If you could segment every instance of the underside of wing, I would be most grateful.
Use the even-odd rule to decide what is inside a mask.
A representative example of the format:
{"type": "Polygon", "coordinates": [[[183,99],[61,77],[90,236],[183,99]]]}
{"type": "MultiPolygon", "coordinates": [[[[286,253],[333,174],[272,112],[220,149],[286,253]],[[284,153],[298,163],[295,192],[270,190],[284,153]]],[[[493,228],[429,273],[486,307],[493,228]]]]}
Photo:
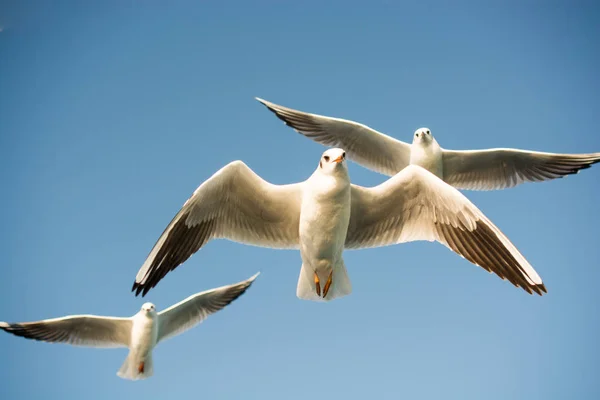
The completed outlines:
{"type": "Polygon", "coordinates": [[[600,153],[582,154],[562,154],[535,152],[510,149],[492,149],[488,150],[458,151],[443,150],[443,161],[444,181],[451,185],[460,189],[479,190],[490,190],[510,188],[526,182],[538,182],[560,178],[576,173],[600,161],[600,153]]]}
{"type": "Polygon", "coordinates": [[[393,175],[408,165],[410,160],[410,145],[386,135],[357,122],[302,112],[285,107],[257,98],[265,106],[287,125],[291,127],[299,133],[325,146],[341,148],[346,151],[350,159],[365,167],[388,176],[393,175]]]}
{"type": "Polygon", "coordinates": [[[221,310],[245,293],[252,284],[258,275],[258,273],[247,280],[234,284],[213,289],[196,294],[178,303],[159,313],[159,341],[178,335],[200,323],[210,315],[221,310]]]}
{"type": "Polygon", "coordinates": [[[346,243],[347,248],[377,247],[418,240],[436,240],[471,262],[522,288],[530,294],[534,292],[541,295],[546,290],[539,275],[503,233],[476,208],[464,195],[421,167],[410,166],[386,182],[374,188],[364,188],[353,185],[351,218],[346,243]]]}
{"type": "Polygon", "coordinates": [[[302,183],[287,185],[274,185],[266,182],[240,161],[235,161],[220,170],[198,188],[171,222],[160,237],[136,276],[132,290],[144,295],[160,281],[168,272],[173,270],[188,259],[211,239],[223,238],[242,243],[264,247],[279,248],[297,248],[299,244],[299,220],[302,191],[302,183]]]}
{"type": "Polygon", "coordinates": [[[0,322],[0,328],[11,334],[34,340],[56,343],[63,343],[77,346],[100,347],[108,348],[115,347],[127,347],[130,341],[131,327],[131,320],[126,318],[101,317],[90,315],[80,315],[44,320],[33,322],[11,323],[0,322]]]}

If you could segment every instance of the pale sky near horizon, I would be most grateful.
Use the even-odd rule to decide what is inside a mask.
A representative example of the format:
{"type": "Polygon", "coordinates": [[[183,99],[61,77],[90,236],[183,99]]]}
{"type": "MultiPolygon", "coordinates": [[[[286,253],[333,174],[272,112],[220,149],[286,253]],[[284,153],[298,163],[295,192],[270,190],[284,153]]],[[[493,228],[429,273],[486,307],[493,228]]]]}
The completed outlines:
{"type": "MultiPolygon", "coordinates": [[[[599,8],[592,1],[388,2],[266,2],[57,1],[0,1],[0,177],[4,185],[0,203],[0,252],[5,256],[0,274],[0,321],[21,322],[81,313],[132,316],[146,300],[163,309],[196,292],[240,281],[261,270],[261,275],[245,295],[189,332],[161,344],[154,353],[154,377],[134,383],[115,376],[127,353],[124,349],[100,350],[33,342],[0,332],[0,398],[49,399],[308,399],[599,399],[600,316],[598,312],[600,267],[599,165],[568,178],[493,192],[464,192],[510,239],[544,279],[549,294],[535,297],[462,259],[438,243],[420,242],[344,253],[354,292],[348,297],[325,304],[302,301],[294,296],[301,262],[299,253],[247,246],[223,240],[211,242],[142,299],[129,292],[136,273],[166,225],[199,184],[230,161],[240,159],[268,181],[279,184],[303,181],[314,171],[325,148],[295,133],[255,100],[255,96],[304,111],[355,120],[407,142],[416,128],[429,126],[442,147],[453,149],[512,147],[542,151],[584,153],[600,151],[599,8]]],[[[387,178],[349,162],[351,181],[369,187],[387,178]]]]}

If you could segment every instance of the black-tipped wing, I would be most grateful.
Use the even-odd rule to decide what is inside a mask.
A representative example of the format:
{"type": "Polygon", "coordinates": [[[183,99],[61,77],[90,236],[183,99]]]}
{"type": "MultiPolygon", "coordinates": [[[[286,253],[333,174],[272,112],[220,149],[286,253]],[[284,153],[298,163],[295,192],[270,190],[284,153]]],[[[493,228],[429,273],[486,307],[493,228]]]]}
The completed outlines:
{"type": "Polygon", "coordinates": [[[160,237],[137,274],[132,290],[144,295],[152,288],[169,272],[184,262],[210,240],[216,238],[224,238],[241,243],[272,248],[297,248],[299,244],[299,221],[302,192],[302,183],[287,185],[273,185],[262,179],[241,161],[235,161],[224,167],[201,185],[172,220],[160,237]]]}
{"type": "Polygon", "coordinates": [[[503,233],[490,221],[461,193],[421,167],[411,165],[384,183],[372,188],[368,188],[352,185],[352,202],[351,215],[346,242],[346,248],[376,247],[418,240],[438,241],[469,261],[493,273],[530,293],[535,292],[541,295],[546,290],[539,275],[503,233]]]}
{"type": "Polygon", "coordinates": [[[159,313],[159,326],[158,341],[180,334],[200,323],[210,315],[219,311],[241,296],[252,284],[258,275],[258,273],[247,280],[231,285],[221,287],[195,294],[163,311],[159,313]]]}
{"type": "Polygon", "coordinates": [[[286,124],[301,134],[325,146],[343,148],[350,159],[374,171],[390,176],[395,174],[408,165],[410,160],[410,144],[398,140],[356,122],[307,113],[280,106],[262,99],[256,98],[286,124]]]}
{"type": "Polygon", "coordinates": [[[511,149],[490,149],[486,150],[458,151],[443,150],[443,166],[444,180],[451,185],[460,189],[481,190],[489,190],[509,188],[527,182],[539,182],[558,178],[577,173],[582,169],[588,168],[593,164],[600,161],[600,153],[582,154],[563,154],[536,152],[511,149]]]}
{"type": "Polygon", "coordinates": [[[17,336],[35,340],[56,343],[62,343],[79,346],[110,348],[119,347],[128,347],[130,342],[132,321],[128,318],[101,317],[92,315],[76,315],[60,318],[50,319],[33,322],[11,323],[0,322],[0,329],[17,336]]]}

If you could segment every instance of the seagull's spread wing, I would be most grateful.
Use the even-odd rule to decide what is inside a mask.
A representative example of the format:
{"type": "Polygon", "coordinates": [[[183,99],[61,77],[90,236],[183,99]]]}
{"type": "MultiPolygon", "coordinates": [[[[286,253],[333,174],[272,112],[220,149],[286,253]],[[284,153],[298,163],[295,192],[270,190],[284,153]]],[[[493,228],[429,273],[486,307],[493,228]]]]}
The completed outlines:
{"type": "Polygon", "coordinates": [[[190,329],[205,320],[208,316],[221,310],[246,292],[259,274],[258,273],[247,280],[235,284],[224,286],[195,294],[159,313],[159,323],[158,342],[182,333],[190,329]]]}
{"type": "Polygon", "coordinates": [[[582,169],[588,168],[593,164],[600,161],[600,153],[582,154],[563,154],[536,152],[511,149],[490,149],[488,150],[454,151],[450,150],[443,150],[443,165],[444,181],[460,189],[483,190],[488,190],[509,188],[527,182],[537,182],[554,179],[577,173],[582,169]]]}
{"type": "Polygon", "coordinates": [[[398,140],[358,123],[347,120],[306,113],[288,108],[257,98],[265,106],[288,125],[301,134],[325,146],[343,148],[347,153],[349,158],[357,163],[377,172],[390,176],[395,174],[408,165],[410,160],[410,144],[398,140]]]}
{"type": "Polygon", "coordinates": [[[91,315],[76,315],[33,322],[11,323],[0,322],[0,329],[18,336],[41,341],[57,343],[63,343],[80,346],[111,348],[112,347],[129,347],[132,323],[130,318],[103,317],[91,315]]]}
{"type": "Polygon", "coordinates": [[[501,231],[490,221],[461,193],[421,167],[411,165],[384,183],[372,188],[368,188],[352,185],[352,202],[351,215],[346,244],[347,248],[375,247],[419,240],[438,241],[471,262],[524,289],[529,293],[535,292],[541,295],[546,290],[539,275],[501,231]]]}
{"type": "Polygon", "coordinates": [[[144,295],[153,287],[169,272],[184,262],[210,240],[214,238],[224,238],[239,242],[258,246],[276,248],[297,248],[299,244],[299,221],[302,193],[302,183],[286,185],[274,185],[262,179],[241,161],[235,161],[224,167],[200,186],[173,219],[159,238],[137,275],[132,290],[144,295]]]}

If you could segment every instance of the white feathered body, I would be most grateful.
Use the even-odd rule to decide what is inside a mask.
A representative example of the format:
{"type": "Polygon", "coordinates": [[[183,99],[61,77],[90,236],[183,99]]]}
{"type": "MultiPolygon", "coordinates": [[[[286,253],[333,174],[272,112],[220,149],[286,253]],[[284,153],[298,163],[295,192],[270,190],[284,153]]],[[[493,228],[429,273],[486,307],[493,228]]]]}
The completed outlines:
{"type": "Polygon", "coordinates": [[[126,359],[117,374],[120,378],[135,380],[149,378],[153,373],[152,350],[156,346],[158,337],[158,317],[155,312],[149,313],[142,311],[133,317],[131,334],[130,351],[126,359]]]}
{"type": "Polygon", "coordinates": [[[323,174],[318,171],[309,178],[304,188],[299,224],[300,250],[303,263],[299,279],[297,293],[299,298],[313,300],[329,300],[346,295],[351,292],[351,288],[342,257],[350,217],[351,203],[351,193],[350,182],[345,171],[339,171],[340,176],[323,174]],[[325,299],[318,297],[315,290],[314,273],[319,277],[322,288],[333,270],[333,278],[330,292],[325,299]]]}
{"type": "Polygon", "coordinates": [[[437,176],[438,178],[443,179],[443,150],[432,136],[431,138],[421,140],[417,143],[411,144],[410,163],[412,165],[417,165],[427,170],[437,176]]]}

